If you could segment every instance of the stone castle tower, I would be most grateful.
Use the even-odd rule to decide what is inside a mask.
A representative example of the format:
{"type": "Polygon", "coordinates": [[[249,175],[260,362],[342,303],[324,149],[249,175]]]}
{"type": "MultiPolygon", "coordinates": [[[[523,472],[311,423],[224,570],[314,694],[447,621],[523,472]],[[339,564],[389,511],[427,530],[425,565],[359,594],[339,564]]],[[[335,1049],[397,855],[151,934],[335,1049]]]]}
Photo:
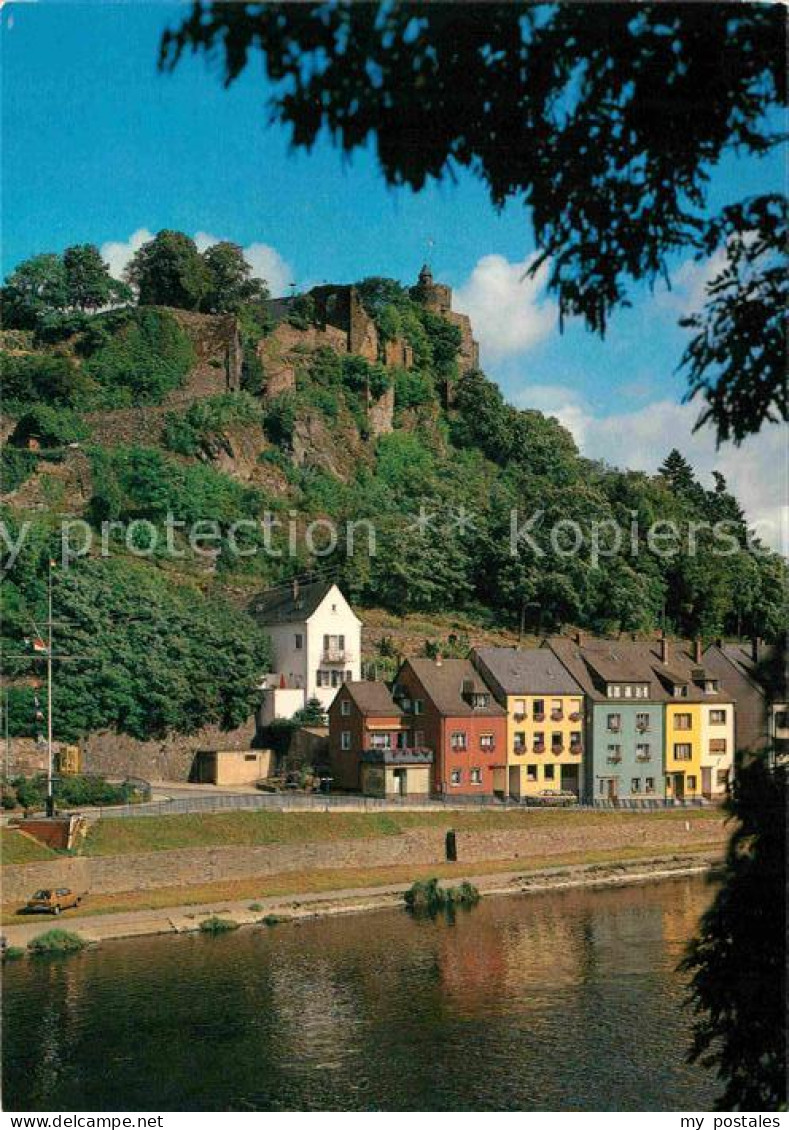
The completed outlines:
{"type": "Polygon", "coordinates": [[[479,367],[479,346],[474,338],[470,320],[467,315],[452,311],[452,289],[448,285],[434,282],[432,271],[428,264],[424,264],[419,274],[417,284],[409,289],[410,296],[431,312],[443,317],[459,328],[461,335],[461,346],[458,360],[460,372],[463,373],[479,367]]]}

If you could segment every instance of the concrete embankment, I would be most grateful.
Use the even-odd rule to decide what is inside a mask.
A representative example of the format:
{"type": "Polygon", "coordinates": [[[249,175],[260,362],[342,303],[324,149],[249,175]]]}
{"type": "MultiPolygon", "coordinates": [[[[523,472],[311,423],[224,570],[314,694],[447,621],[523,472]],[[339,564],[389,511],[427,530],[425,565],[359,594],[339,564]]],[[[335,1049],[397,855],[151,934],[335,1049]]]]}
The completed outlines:
{"type": "MultiPolygon", "coordinates": [[[[385,883],[377,886],[344,888],[316,893],[279,895],[256,900],[217,900],[197,905],[183,905],[118,913],[69,915],[62,924],[89,942],[96,943],[109,940],[152,935],[198,932],[204,919],[215,916],[224,917],[240,926],[263,926],[275,919],[280,922],[309,918],[403,907],[403,892],[409,888],[409,883],[385,883]]],[[[458,872],[445,882],[456,883],[467,879],[478,888],[482,896],[535,894],[544,892],[623,885],[707,874],[720,862],[721,851],[710,851],[687,856],[677,855],[617,863],[515,870],[475,875],[472,868],[458,872]]],[[[38,918],[4,928],[4,935],[9,946],[23,947],[47,928],[46,922],[38,918]]]]}
{"type": "MultiPolygon", "coordinates": [[[[60,858],[45,862],[6,865],[2,868],[3,902],[10,905],[26,899],[35,888],[63,886],[93,895],[138,892],[310,872],[434,865],[445,861],[446,826],[415,826],[395,834],[299,842],[212,846],[109,855],[90,855],[60,858]]],[[[456,831],[459,866],[472,869],[478,862],[511,861],[513,869],[570,856],[593,858],[602,852],[607,859],[664,855],[718,848],[727,838],[722,817],[684,820],[663,818],[651,814],[587,818],[580,813],[571,820],[514,817],[499,829],[456,831]]]]}

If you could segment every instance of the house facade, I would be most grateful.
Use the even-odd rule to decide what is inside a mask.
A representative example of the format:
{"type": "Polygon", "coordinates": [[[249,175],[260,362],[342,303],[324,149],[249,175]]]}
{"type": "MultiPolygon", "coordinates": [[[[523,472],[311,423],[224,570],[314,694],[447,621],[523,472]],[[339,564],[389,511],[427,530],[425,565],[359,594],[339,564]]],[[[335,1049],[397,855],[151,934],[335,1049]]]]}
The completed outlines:
{"type": "Polygon", "coordinates": [[[780,672],[781,661],[774,648],[755,640],[748,644],[725,642],[721,638],[704,651],[704,665],[719,679],[722,689],[734,700],[736,710],[734,738],[736,755],[742,757],[759,754],[770,748],[778,760],[786,760],[789,755],[789,709],[785,675],[780,672]],[[765,671],[771,668],[779,673],[775,685],[770,685],[765,671]]]}
{"type": "Polygon", "coordinates": [[[362,765],[365,754],[375,751],[407,750],[410,745],[410,733],[408,720],[384,683],[367,681],[345,682],[337,693],[329,709],[329,763],[334,786],[341,789],[358,790],[362,788],[362,765]]]}
{"type": "Polygon", "coordinates": [[[732,772],[734,743],[734,706],[712,673],[703,666],[700,645],[671,644],[666,638],[657,641],[607,640],[555,638],[546,644],[583,688],[585,695],[585,730],[587,738],[583,794],[587,800],[598,802],[628,798],[644,800],[722,799],[732,772]]]}
{"type": "Polygon", "coordinates": [[[580,686],[557,658],[547,649],[518,650],[510,648],[479,648],[471,653],[472,662],[507,713],[506,763],[494,771],[494,792],[519,800],[531,796],[563,792],[580,797],[582,791],[584,736],[583,692],[580,686]]]}
{"type": "Polygon", "coordinates": [[[584,731],[586,740],[583,764],[582,798],[588,802],[606,802],[621,799],[655,800],[663,798],[663,703],[657,698],[652,674],[642,655],[632,653],[625,655],[620,641],[577,639],[553,638],[546,646],[563,664],[584,691],[584,731]]]}
{"type": "Polygon", "coordinates": [[[361,622],[336,584],[324,581],[301,584],[295,582],[263,593],[252,602],[252,613],[271,639],[272,671],[264,675],[261,720],[264,725],[275,718],[289,718],[311,698],[317,698],[327,710],[341,686],[348,681],[359,680],[361,671],[361,622]]]}
{"type": "Polygon", "coordinates": [[[431,791],[444,796],[492,796],[494,792],[494,775],[506,765],[507,717],[505,709],[497,703],[491,691],[471,662],[466,659],[409,659],[403,663],[396,676],[392,695],[405,714],[409,715],[414,748],[428,748],[433,754],[431,791]]]}

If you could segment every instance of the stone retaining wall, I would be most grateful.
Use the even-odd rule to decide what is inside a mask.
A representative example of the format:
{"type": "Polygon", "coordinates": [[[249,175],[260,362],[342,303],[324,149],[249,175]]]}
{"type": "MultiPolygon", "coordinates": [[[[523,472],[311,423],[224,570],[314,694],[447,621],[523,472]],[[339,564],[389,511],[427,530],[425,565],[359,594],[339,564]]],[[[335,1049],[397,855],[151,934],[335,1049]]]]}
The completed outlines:
{"type": "MultiPolygon", "coordinates": [[[[62,885],[97,894],[150,889],[273,875],[302,870],[349,869],[444,862],[446,828],[413,828],[399,835],[325,842],[188,849],[109,857],[72,857],[46,863],[12,865],[2,868],[3,901],[14,902],[27,897],[35,888],[62,885]]],[[[577,826],[562,824],[552,828],[545,822],[533,828],[479,832],[460,831],[457,836],[459,863],[512,859],[528,865],[529,860],[567,853],[632,847],[653,848],[657,854],[668,847],[681,849],[704,844],[711,846],[724,841],[722,820],[691,820],[687,831],[683,821],[667,821],[647,816],[633,816],[623,820],[605,820],[591,824],[579,818],[577,826]]]]}

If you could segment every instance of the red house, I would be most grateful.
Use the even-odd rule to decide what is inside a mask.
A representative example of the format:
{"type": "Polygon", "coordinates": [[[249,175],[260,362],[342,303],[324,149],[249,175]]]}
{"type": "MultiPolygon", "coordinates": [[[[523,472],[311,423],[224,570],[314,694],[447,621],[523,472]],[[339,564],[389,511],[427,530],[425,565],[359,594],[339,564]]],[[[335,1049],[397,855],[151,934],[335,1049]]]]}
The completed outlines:
{"type": "Polygon", "coordinates": [[[427,747],[434,752],[432,792],[449,795],[493,796],[493,770],[506,764],[506,711],[496,703],[489,689],[469,660],[453,659],[409,659],[402,664],[395,681],[393,697],[408,719],[414,747],[427,747]]]}
{"type": "Polygon", "coordinates": [[[428,796],[430,790],[430,771],[433,760],[432,750],[414,747],[410,719],[393,699],[389,688],[382,682],[356,681],[346,683],[337,694],[329,709],[329,756],[333,781],[336,788],[362,791],[370,795],[386,797],[428,796]]]}

